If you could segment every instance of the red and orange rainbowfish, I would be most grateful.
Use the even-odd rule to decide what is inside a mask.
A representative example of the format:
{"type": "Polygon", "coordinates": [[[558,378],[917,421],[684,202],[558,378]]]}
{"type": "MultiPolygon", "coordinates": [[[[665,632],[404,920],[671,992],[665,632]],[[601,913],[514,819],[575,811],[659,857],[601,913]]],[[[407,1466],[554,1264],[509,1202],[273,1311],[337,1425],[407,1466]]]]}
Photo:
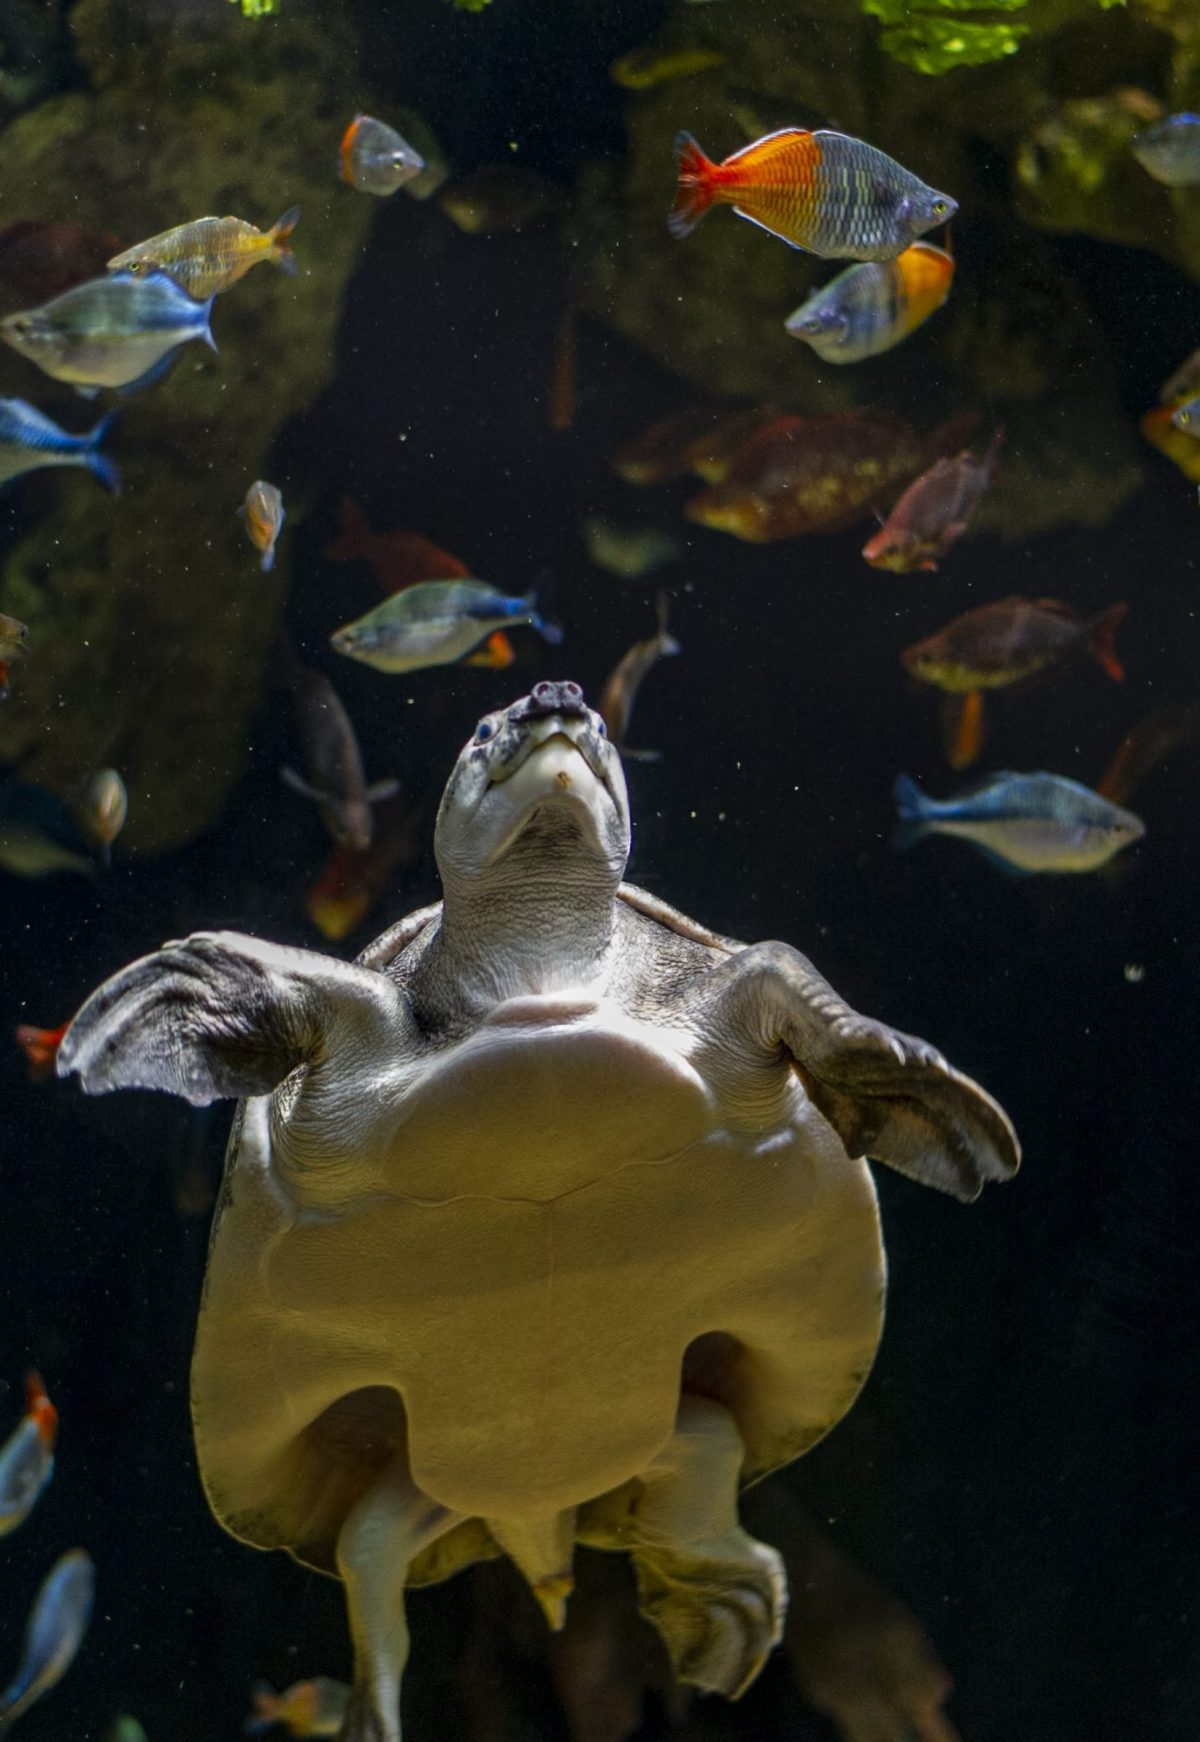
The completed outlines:
{"type": "Polygon", "coordinates": [[[688,235],[713,203],[727,203],[740,215],[793,246],[827,258],[880,261],[893,259],[927,231],[948,222],[958,209],[955,200],[925,184],[888,155],[858,139],[834,131],[787,128],[755,141],[718,163],[708,159],[692,135],[682,132],[674,142],[680,170],[676,199],[667,222],[678,239],[688,235]]]}

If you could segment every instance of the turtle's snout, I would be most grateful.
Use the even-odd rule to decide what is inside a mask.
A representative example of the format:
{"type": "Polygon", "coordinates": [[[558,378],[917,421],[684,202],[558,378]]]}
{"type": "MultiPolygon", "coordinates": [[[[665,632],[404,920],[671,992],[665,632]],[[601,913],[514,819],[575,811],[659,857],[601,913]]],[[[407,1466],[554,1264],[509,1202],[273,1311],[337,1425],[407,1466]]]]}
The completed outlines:
{"type": "Polygon", "coordinates": [[[581,686],[569,680],[558,682],[543,681],[535,685],[531,693],[516,703],[509,711],[509,722],[518,723],[556,715],[564,717],[588,718],[588,711],[581,686]]]}

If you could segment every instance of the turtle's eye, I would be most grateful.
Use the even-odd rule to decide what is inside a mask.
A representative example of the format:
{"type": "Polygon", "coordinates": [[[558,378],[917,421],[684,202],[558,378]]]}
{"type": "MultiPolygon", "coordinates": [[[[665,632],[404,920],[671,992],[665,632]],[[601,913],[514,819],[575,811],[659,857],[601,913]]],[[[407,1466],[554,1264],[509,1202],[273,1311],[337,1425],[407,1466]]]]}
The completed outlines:
{"type": "Polygon", "coordinates": [[[481,743],[486,741],[494,735],[495,727],[487,718],[479,722],[475,734],[475,741],[481,743]]]}
{"type": "Polygon", "coordinates": [[[598,718],[596,725],[597,734],[601,737],[607,737],[607,729],[606,724],[602,718],[598,718]]]}

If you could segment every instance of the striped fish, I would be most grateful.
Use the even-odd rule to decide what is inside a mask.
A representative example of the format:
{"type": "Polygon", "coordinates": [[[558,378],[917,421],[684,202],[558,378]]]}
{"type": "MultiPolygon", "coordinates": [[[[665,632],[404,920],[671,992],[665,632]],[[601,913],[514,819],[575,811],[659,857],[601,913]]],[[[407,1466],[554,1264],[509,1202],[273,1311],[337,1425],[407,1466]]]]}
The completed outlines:
{"type": "Polygon", "coordinates": [[[709,160],[690,133],[680,132],[674,144],[679,163],[678,193],[667,224],[678,239],[690,233],[713,203],[731,204],[738,214],[797,248],[825,257],[872,261],[891,260],[925,232],[952,219],[958,204],[949,196],[932,189],[888,155],[858,139],[833,131],[786,128],[749,144],[719,163],[709,160]]]}

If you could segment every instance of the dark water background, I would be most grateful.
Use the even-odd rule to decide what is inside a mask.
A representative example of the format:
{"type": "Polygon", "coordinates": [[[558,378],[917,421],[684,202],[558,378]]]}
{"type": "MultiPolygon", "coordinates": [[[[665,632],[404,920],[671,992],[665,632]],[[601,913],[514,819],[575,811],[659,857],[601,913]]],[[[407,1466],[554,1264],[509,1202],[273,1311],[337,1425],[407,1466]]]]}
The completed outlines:
{"type": "MultiPolygon", "coordinates": [[[[665,575],[683,653],[646,683],[633,735],[663,757],[629,769],[636,835],[630,876],[721,931],[796,942],[854,1005],[935,1041],[1006,1104],[1025,1143],[1024,1172],[968,1210],[886,1175],[880,1183],[892,1281],[884,1348],[863,1400],[830,1440],[789,1475],[842,1547],[918,1613],[955,1677],[954,1719],[968,1742],[1194,1737],[1200,1728],[1197,1170],[1194,1081],[1200,993],[1195,843],[1200,760],[1179,752],[1138,795],[1148,836],[1108,877],[1008,880],[955,842],[890,854],[890,782],[900,768],[946,793],[933,697],[909,690],[897,654],[958,611],[1010,592],[1060,596],[1086,612],[1127,598],[1122,689],[1089,664],[994,708],[986,763],[1098,779],[1125,729],[1154,707],[1195,697],[1197,648],[1196,494],[1163,461],[1104,533],[1062,533],[1015,545],[974,539],[935,576],[888,577],[861,564],[862,530],[759,549],[692,529],[685,561],[665,575]]],[[[154,1742],[238,1736],[250,1681],[349,1672],[337,1586],[229,1541],[210,1518],[198,1485],[187,1413],[187,1366],[205,1258],[206,1224],[177,1215],[171,1181],[194,1146],[217,1168],[229,1111],[202,1120],[158,1096],[85,1102],[73,1086],[28,1086],[17,1052],[0,1048],[0,1432],[18,1417],[20,1372],[36,1361],[64,1418],[57,1475],[28,1525],[0,1546],[0,1675],[16,1660],[27,1602],[57,1553],[84,1544],[98,1562],[98,1610],[83,1654],[60,1690],[20,1722],[25,1742],[96,1737],[118,1709],[137,1712],[154,1742]]],[[[544,395],[568,278],[553,228],[481,240],[458,234],[432,208],[382,201],[342,318],[336,386],[282,434],[268,477],[326,477],[323,506],[294,532],[289,620],[316,661],[326,632],[378,597],[370,574],[323,559],[344,491],[380,526],[415,526],[515,592],[543,567],[559,576],[562,650],[525,638],[513,671],[433,671],[400,680],[325,658],[360,729],[372,778],[395,772],[426,800],[425,850],[352,946],[437,893],[429,842],[439,785],[478,715],[549,675],[578,678],[592,699],[623,649],[652,627],[654,584],[622,583],[586,564],[578,527],[585,513],[646,511],[606,468],[612,447],[686,394],[642,355],[583,318],[578,424],[567,436],[548,430],[544,395]]],[[[0,880],[5,920],[0,972],[3,1023],[60,1021],[105,974],[169,936],[224,923],[319,948],[301,897],[325,851],[318,818],[277,781],[295,751],[284,697],[264,691],[249,768],[218,825],[185,853],[116,866],[102,882],[0,880]]],[[[656,25],[655,6],[588,8],[499,0],[484,23],[429,4],[428,34],[388,34],[386,6],[375,8],[376,84],[427,115],[456,162],[493,161],[519,136],[526,161],[568,181],[583,158],[622,149],[621,100],[605,69],[656,25]]],[[[1131,420],[1200,333],[1200,294],[1152,256],[1065,239],[1054,246],[1083,282],[1114,357],[1131,420]]],[[[466,1635],[471,1577],[413,1599],[412,1737],[451,1735],[459,1724],[448,1673],[466,1635]]],[[[773,1667],[739,1709],[711,1720],[726,1736],[821,1737],[773,1667]]],[[[915,361],[896,411],[919,415],[922,371],[915,361]]],[[[969,286],[969,215],[957,238],[969,286]]],[[[550,1709],[529,1735],[558,1736],[550,1709]]],[[[656,499],[673,530],[675,494],[656,499]]]]}

